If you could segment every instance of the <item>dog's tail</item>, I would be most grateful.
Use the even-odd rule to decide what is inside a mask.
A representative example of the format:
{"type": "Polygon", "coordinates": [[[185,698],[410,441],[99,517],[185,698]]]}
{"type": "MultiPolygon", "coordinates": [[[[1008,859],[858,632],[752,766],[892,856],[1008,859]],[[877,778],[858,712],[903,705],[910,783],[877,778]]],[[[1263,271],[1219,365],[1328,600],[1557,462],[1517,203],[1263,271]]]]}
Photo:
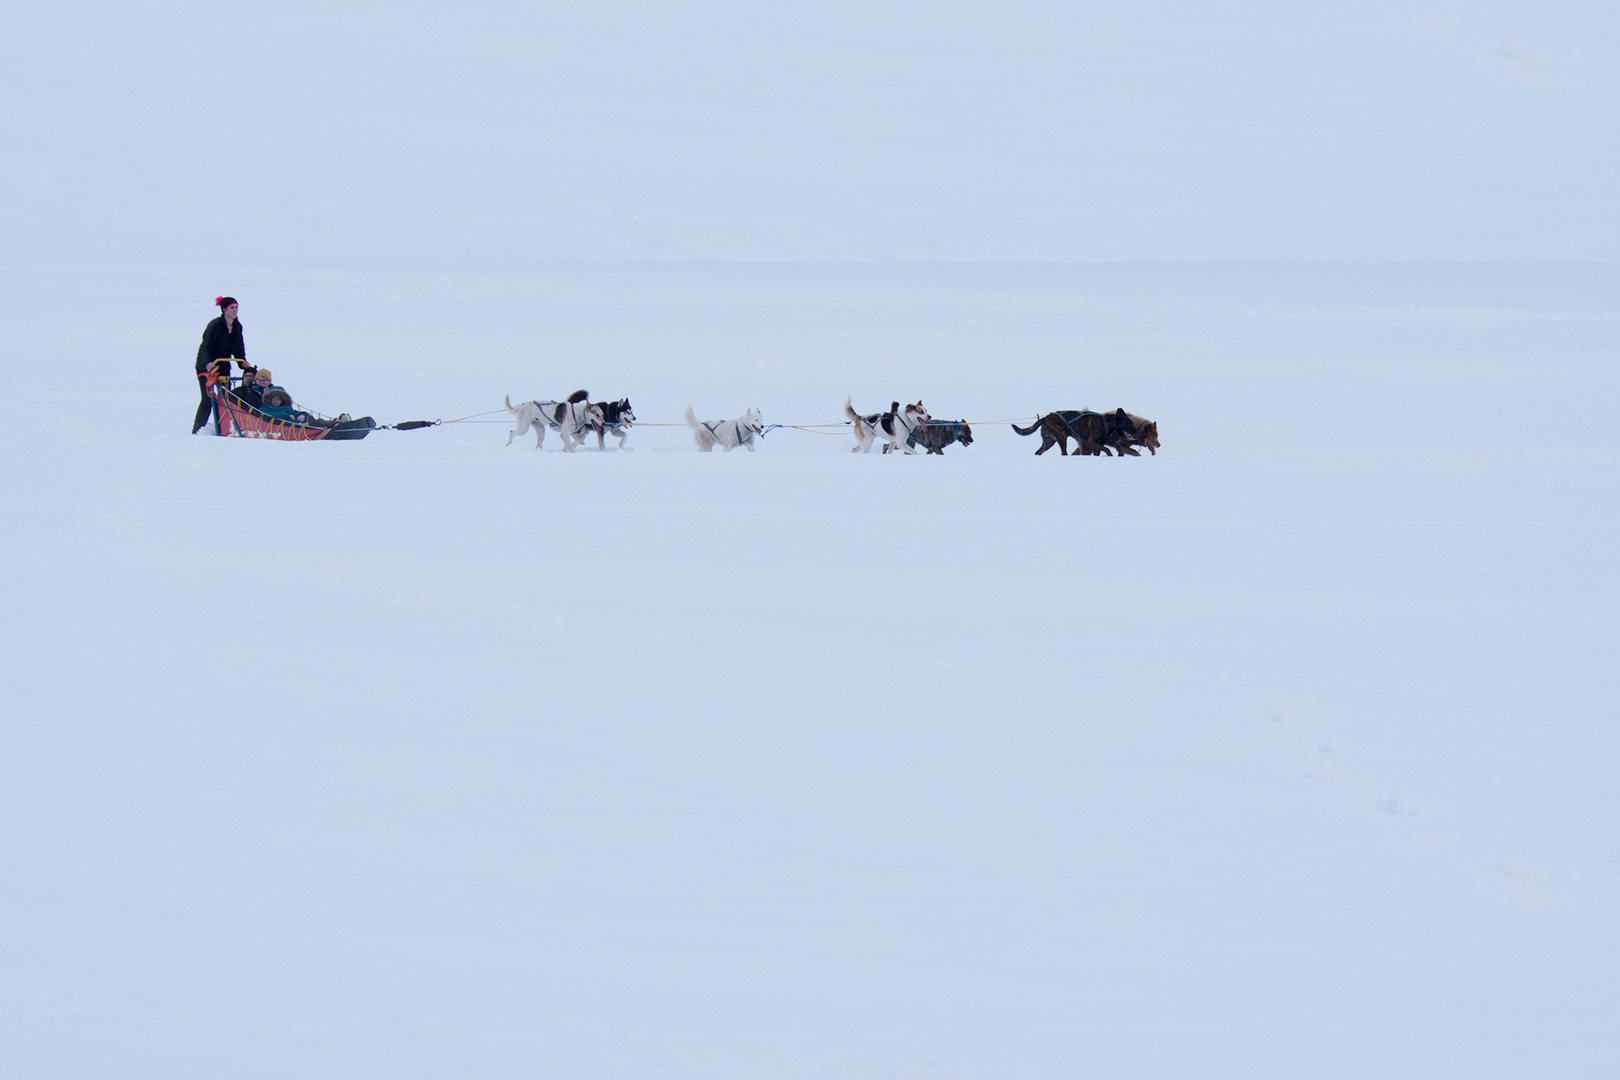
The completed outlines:
{"type": "Polygon", "coordinates": [[[1027,436],[1036,432],[1041,427],[1041,420],[1039,418],[1026,429],[1022,428],[1015,424],[1011,425],[1012,429],[1021,436],[1027,436]]]}
{"type": "Polygon", "coordinates": [[[873,434],[861,416],[852,408],[852,397],[846,397],[844,408],[846,416],[852,421],[855,437],[864,441],[873,434]]]}
{"type": "Polygon", "coordinates": [[[698,420],[692,407],[688,406],[685,411],[685,422],[692,432],[695,443],[700,451],[711,451],[717,440],[713,432],[698,420]]]}
{"type": "Polygon", "coordinates": [[[504,395],[506,410],[515,414],[518,411],[510,402],[509,394],[504,395]]]}
{"type": "Polygon", "coordinates": [[[588,401],[588,391],[584,390],[580,390],[575,392],[567,399],[567,403],[572,404],[578,404],[588,401]]]}

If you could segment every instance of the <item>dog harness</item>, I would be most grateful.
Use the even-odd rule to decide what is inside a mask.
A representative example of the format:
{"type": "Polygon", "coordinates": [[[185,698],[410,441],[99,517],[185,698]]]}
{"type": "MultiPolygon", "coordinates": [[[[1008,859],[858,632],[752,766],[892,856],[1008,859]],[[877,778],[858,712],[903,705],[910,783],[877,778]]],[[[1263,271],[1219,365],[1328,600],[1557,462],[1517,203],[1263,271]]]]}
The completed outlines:
{"type": "Polygon", "coordinates": [[[911,439],[924,424],[920,423],[908,427],[905,422],[903,413],[872,414],[862,418],[867,425],[887,436],[885,442],[892,442],[898,438],[911,439]],[[903,435],[896,435],[895,427],[902,429],[903,435]]]}
{"type": "Polygon", "coordinates": [[[719,421],[712,424],[700,421],[700,425],[705,428],[716,441],[723,443],[718,437],[716,428],[729,423],[735,426],[739,446],[751,442],[754,436],[754,431],[752,427],[743,425],[736,421],[719,421]]]}
{"type": "Polygon", "coordinates": [[[1085,410],[1068,414],[1063,412],[1059,412],[1055,414],[1076,440],[1083,441],[1081,437],[1073,427],[1071,422],[1067,416],[1071,415],[1076,418],[1086,415],[1097,415],[1096,413],[1085,410]]]}

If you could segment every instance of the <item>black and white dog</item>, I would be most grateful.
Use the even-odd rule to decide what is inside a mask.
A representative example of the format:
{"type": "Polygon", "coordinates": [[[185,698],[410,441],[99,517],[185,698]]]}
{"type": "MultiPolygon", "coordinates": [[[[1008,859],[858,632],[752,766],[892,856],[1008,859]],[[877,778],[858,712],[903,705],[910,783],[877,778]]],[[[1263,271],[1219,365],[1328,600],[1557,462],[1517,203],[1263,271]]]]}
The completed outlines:
{"type": "Polygon", "coordinates": [[[618,436],[620,449],[624,448],[628,433],[636,418],[628,398],[623,398],[616,401],[595,403],[602,413],[602,423],[596,430],[600,450],[605,449],[605,435],[610,432],[618,436]]]}
{"type": "Polygon", "coordinates": [[[743,415],[731,420],[719,421],[700,421],[696,418],[693,407],[686,408],[685,421],[693,433],[694,441],[700,451],[709,452],[717,445],[722,446],[727,453],[738,446],[743,446],[750,452],[754,452],[754,441],[764,433],[761,412],[756,408],[750,407],[743,415]]]}
{"type": "Polygon", "coordinates": [[[921,401],[902,407],[896,400],[888,412],[864,415],[854,412],[851,398],[846,398],[844,409],[853,424],[853,431],[858,444],[850,452],[869,452],[873,442],[882,441],[884,454],[902,448],[906,454],[915,454],[916,450],[910,439],[913,434],[928,423],[930,418],[921,401]]]}
{"type": "Polygon", "coordinates": [[[546,401],[529,401],[514,407],[506,396],[506,409],[517,416],[516,426],[509,434],[508,447],[514,438],[525,433],[532,427],[537,434],[536,449],[541,449],[547,428],[557,430],[562,440],[564,450],[570,452],[583,443],[587,429],[600,431],[603,420],[603,411],[599,405],[588,403],[588,391],[580,390],[571,395],[566,402],[546,401]]]}

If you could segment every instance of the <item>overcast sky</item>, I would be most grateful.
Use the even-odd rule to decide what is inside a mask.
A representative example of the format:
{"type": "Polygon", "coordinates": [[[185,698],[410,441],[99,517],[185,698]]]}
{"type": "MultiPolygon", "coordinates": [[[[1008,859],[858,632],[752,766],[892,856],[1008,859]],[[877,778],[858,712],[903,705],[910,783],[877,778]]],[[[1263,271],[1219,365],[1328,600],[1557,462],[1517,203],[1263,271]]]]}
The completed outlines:
{"type": "Polygon", "coordinates": [[[0,190],[5,262],[270,263],[347,260],[1060,259],[1619,259],[1620,4],[1605,2],[1056,3],[992,2],[428,4],[278,3],[15,6],[0,44],[0,190]]]}

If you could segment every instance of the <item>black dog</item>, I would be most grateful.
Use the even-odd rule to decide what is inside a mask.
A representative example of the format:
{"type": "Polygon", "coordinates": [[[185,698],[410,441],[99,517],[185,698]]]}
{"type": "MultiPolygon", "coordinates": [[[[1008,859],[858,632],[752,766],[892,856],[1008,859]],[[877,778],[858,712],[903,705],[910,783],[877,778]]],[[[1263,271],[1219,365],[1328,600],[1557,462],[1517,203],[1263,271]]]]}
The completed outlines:
{"type": "Polygon", "coordinates": [[[1068,456],[1067,439],[1072,436],[1078,444],[1076,455],[1110,456],[1110,449],[1123,456],[1128,442],[1138,435],[1136,426],[1124,409],[1120,408],[1111,413],[1101,414],[1088,410],[1067,410],[1045,414],[1027,429],[1011,425],[1016,433],[1027,436],[1039,430],[1043,437],[1042,446],[1036,451],[1037,457],[1056,443],[1064,456],[1068,456]]]}
{"type": "Polygon", "coordinates": [[[603,413],[603,424],[597,430],[599,450],[604,449],[606,432],[618,435],[620,448],[624,447],[628,432],[635,420],[635,415],[627,397],[616,401],[596,403],[603,413]]]}
{"type": "Polygon", "coordinates": [[[973,442],[971,428],[966,421],[946,421],[930,420],[927,424],[912,432],[907,439],[907,444],[914,448],[920,445],[925,448],[927,454],[943,455],[944,448],[954,442],[960,442],[965,448],[973,442]]]}

